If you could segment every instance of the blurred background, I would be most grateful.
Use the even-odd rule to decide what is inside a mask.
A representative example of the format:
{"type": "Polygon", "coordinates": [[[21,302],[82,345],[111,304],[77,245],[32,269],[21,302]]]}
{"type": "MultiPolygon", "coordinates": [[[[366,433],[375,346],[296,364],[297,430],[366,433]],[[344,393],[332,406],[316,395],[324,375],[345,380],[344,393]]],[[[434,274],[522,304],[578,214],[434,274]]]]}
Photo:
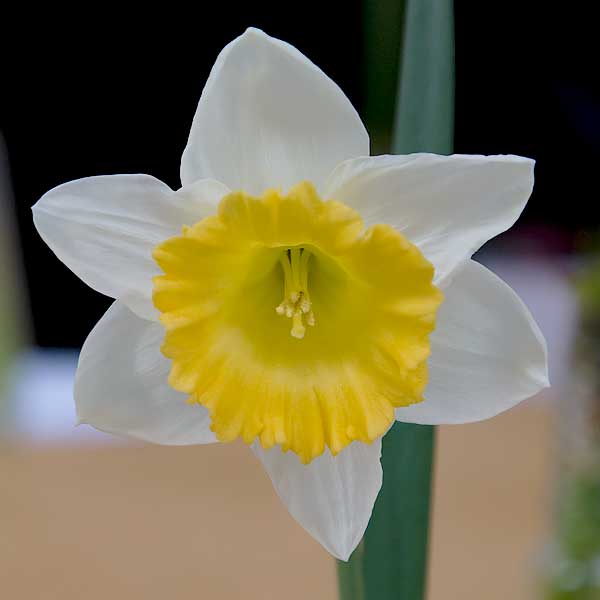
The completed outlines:
{"type": "MultiPolygon", "coordinates": [[[[87,334],[112,301],[84,286],[46,247],[33,228],[30,208],[46,190],[68,180],[99,174],[148,172],[177,189],[180,158],[200,93],[219,50],[251,24],[297,46],[339,84],[357,108],[370,130],[374,154],[389,150],[402,16],[393,0],[328,2],[176,5],[130,12],[103,4],[60,15],[55,11],[13,15],[5,22],[18,36],[4,39],[0,123],[0,582],[6,597],[21,599],[122,598],[151,600],[161,598],[336,599],[335,563],[288,515],[261,468],[242,444],[170,449],[132,443],[74,425],[72,383],[78,351],[87,334]]],[[[501,275],[528,304],[548,340],[552,389],[490,422],[438,429],[429,594],[430,600],[574,600],[600,598],[600,378],[596,372],[600,345],[600,278],[597,266],[597,167],[600,156],[600,93],[597,73],[598,41],[591,9],[555,10],[541,2],[455,3],[456,39],[455,153],[512,153],[536,158],[536,187],[522,218],[510,232],[489,243],[476,257],[501,275]]]]}

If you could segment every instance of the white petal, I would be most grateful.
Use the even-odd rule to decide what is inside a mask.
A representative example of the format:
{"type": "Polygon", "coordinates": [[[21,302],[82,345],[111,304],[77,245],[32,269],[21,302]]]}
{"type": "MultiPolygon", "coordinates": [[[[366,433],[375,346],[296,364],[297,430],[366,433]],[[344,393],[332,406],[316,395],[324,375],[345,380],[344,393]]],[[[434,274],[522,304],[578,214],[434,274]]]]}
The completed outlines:
{"type": "Polygon", "coordinates": [[[75,397],[78,418],[81,423],[87,423],[100,430],[160,444],[177,445],[210,443],[216,441],[214,435],[209,429],[210,419],[206,409],[198,405],[191,405],[186,402],[188,396],[173,389],[166,383],[171,363],[159,352],[164,335],[164,328],[158,323],[139,318],[117,300],[108,310],[89,335],[82,348],[75,380],[75,397]]]}
{"type": "Polygon", "coordinates": [[[445,291],[445,299],[439,310],[436,328],[431,337],[431,355],[429,361],[429,382],[424,394],[425,400],[419,404],[395,410],[397,420],[422,424],[445,424],[462,423],[486,419],[510,408],[548,386],[547,353],[545,340],[527,308],[511,288],[489,270],[474,261],[469,261],[456,272],[452,283],[445,291]]]}
{"type": "Polygon", "coordinates": [[[297,456],[291,452],[283,453],[278,446],[266,451],[257,442],[252,449],[262,462],[270,477],[277,493],[295,519],[333,555],[342,560],[347,560],[362,538],[370,518],[375,500],[382,485],[381,452],[381,438],[370,444],[355,442],[334,457],[327,451],[307,465],[301,464],[297,456]]]}
{"type": "Polygon", "coordinates": [[[199,178],[212,178],[222,181],[232,189],[243,189],[250,193],[262,194],[266,188],[280,187],[285,190],[303,180],[309,180],[319,187],[330,172],[341,160],[369,154],[369,139],[361,120],[349,101],[337,85],[295,48],[256,29],[251,28],[224,48],[218,57],[203,91],[193,122],[188,142],[182,158],[181,179],[185,185],[199,178]]]}
{"type": "Polygon", "coordinates": [[[474,253],[482,244],[511,226],[522,212],[533,188],[533,160],[516,156],[487,156],[415,154],[404,156],[384,156],[361,158],[345,162],[337,167],[328,180],[324,196],[349,204],[360,212],[367,226],[377,223],[387,223],[398,229],[423,252],[436,268],[435,282],[439,284],[459,264],[474,253]]]}
{"type": "Polygon", "coordinates": [[[151,301],[152,277],[160,272],[151,255],[153,247],[167,238],[180,233],[182,224],[193,224],[208,214],[214,213],[217,202],[228,191],[226,187],[214,181],[201,181],[175,192],[158,180],[148,175],[114,175],[85,178],[65,183],[47,192],[33,207],[33,219],[40,235],[61,261],[85,282],[97,291],[120,300],[140,316],[153,319],[157,313],[151,301]]]}

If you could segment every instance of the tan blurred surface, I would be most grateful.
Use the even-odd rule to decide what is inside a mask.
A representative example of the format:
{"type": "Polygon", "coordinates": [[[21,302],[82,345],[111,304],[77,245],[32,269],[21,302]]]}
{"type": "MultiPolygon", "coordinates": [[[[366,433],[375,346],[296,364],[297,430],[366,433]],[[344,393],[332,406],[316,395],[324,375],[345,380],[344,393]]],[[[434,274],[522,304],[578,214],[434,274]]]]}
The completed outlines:
{"type": "Polygon", "coordinates": [[[549,531],[554,471],[554,415],[549,402],[538,399],[483,423],[440,428],[435,489],[430,590],[429,600],[533,600],[539,598],[536,587],[540,573],[540,556],[549,531]]]}
{"type": "MultiPolygon", "coordinates": [[[[334,561],[291,519],[276,497],[264,472],[244,446],[236,444],[186,448],[130,447],[51,449],[0,448],[0,586],[2,598],[34,600],[110,599],[245,600],[295,599],[336,600],[336,587],[334,561]]],[[[548,505],[548,487],[551,474],[552,416],[549,407],[538,401],[484,423],[442,429],[439,436],[430,600],[534,600],[536,555],[542,545],[548,505]]]]}

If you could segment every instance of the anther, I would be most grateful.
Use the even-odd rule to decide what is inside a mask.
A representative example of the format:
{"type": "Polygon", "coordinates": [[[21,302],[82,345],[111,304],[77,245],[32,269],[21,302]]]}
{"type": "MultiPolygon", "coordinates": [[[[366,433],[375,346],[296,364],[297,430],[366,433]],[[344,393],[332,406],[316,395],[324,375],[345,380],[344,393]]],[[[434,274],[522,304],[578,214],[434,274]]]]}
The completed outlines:
{"type": "Polygon", "coordinates": [[[311,309],[311,303],[305,296],[300,302],[299,306],[302,313],[307,314],[311,309]]]}

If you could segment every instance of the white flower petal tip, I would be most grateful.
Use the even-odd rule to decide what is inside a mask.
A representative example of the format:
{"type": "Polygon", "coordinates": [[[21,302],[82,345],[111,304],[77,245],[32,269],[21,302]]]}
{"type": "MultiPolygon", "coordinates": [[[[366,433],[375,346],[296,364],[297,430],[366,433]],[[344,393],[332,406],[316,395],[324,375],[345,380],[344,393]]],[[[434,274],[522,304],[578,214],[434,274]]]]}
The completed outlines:
{"type": "Polygon", "coordinates": [[[445,291],[445,299],[438,313],[436,328],[431,337],[431,355],[429,361],[429,380],[422,403],[396,410],[396,420],[424,424],[458,424],[484,420],[511,408],[549,386],[547,348],[545,340],[527,307],[512,289],[497,276],[476,261],[469,261],[455,272],[452,283],[445,291]]]}
{"type": "Polygon", "coordinates": [[[164,330],[160,324],[139,318],[120,302],[115,302],[94,328],[83,345],[76,374],[74,391],[78,424],[87,424],[101,431],[159,444],[172,445],[202,444],[215,442],[216,438],[210,429],[210,418],[205,407],[187,404],[187,396],[172,389],[167,381],[170,364],[160,353],[160,345],[164,336],[164,330]]]}
{"type": "Polygon", "coordinates": [[[198,104],[181,164],[181,179],[183,184],[188,184],[199,178],[210,177],[223,182],[230,188],[260,195],[268,188],[288,189],[302,180],[309,180],[319,188],[334,167],[342,160],[369,154],[369,138],[357,112],[338,86],[296,48],[255,28],[250,28],[221,51],[212,69],[198,104]]]}
{"type": "Polygon", "coordinates": [[[327,197],[342,201],[360,212],[368,226],[378,223],[386,223],[395,227],[414,243],[435,266],[435,284],[444,287],[451,282],[452,272],[488,240],[511,227],[520,215],[533,189],[535,160],[512,155],[487,156],[471,155],[458,155],[446,156],[422,153],[402,156],[378,156],[353,159],[340,164],[331,174],[325,187],[327,197]]]}
{"type": "Polygon", "coordinates": [[[160,242],[179,233],[183,224],[191,225],[214,211],[219,199],[228,192],[228,188],[212,180],[197,181],[193,186],[173,192],[167,185],[148,175],[110,175],[84,178],[59,185],[48,192],[32,207],[34,225],[42,238],[62,262],[87,284],[98,292],[120,300],[139,316],[150,319],[156,318],[157,312],[152,303],[152,277],[161,273],[152,257],[152,249],[160,242]]]}
{"type": "Polygon", "coordinates": [[[327,551],[340,560],[347,561],[363,536],[371,516],[374,503],[382,484],[381,451],[381,438],[370,444],[354,442],[334,457],[327,451],[307,465],[301,464],[297,456],[290,452],[283,453],[278,446],[266,451],[258,444],[254,444],[253,451],[262,462],[270,477],[277,493],[292,515],[327,551]]]}

